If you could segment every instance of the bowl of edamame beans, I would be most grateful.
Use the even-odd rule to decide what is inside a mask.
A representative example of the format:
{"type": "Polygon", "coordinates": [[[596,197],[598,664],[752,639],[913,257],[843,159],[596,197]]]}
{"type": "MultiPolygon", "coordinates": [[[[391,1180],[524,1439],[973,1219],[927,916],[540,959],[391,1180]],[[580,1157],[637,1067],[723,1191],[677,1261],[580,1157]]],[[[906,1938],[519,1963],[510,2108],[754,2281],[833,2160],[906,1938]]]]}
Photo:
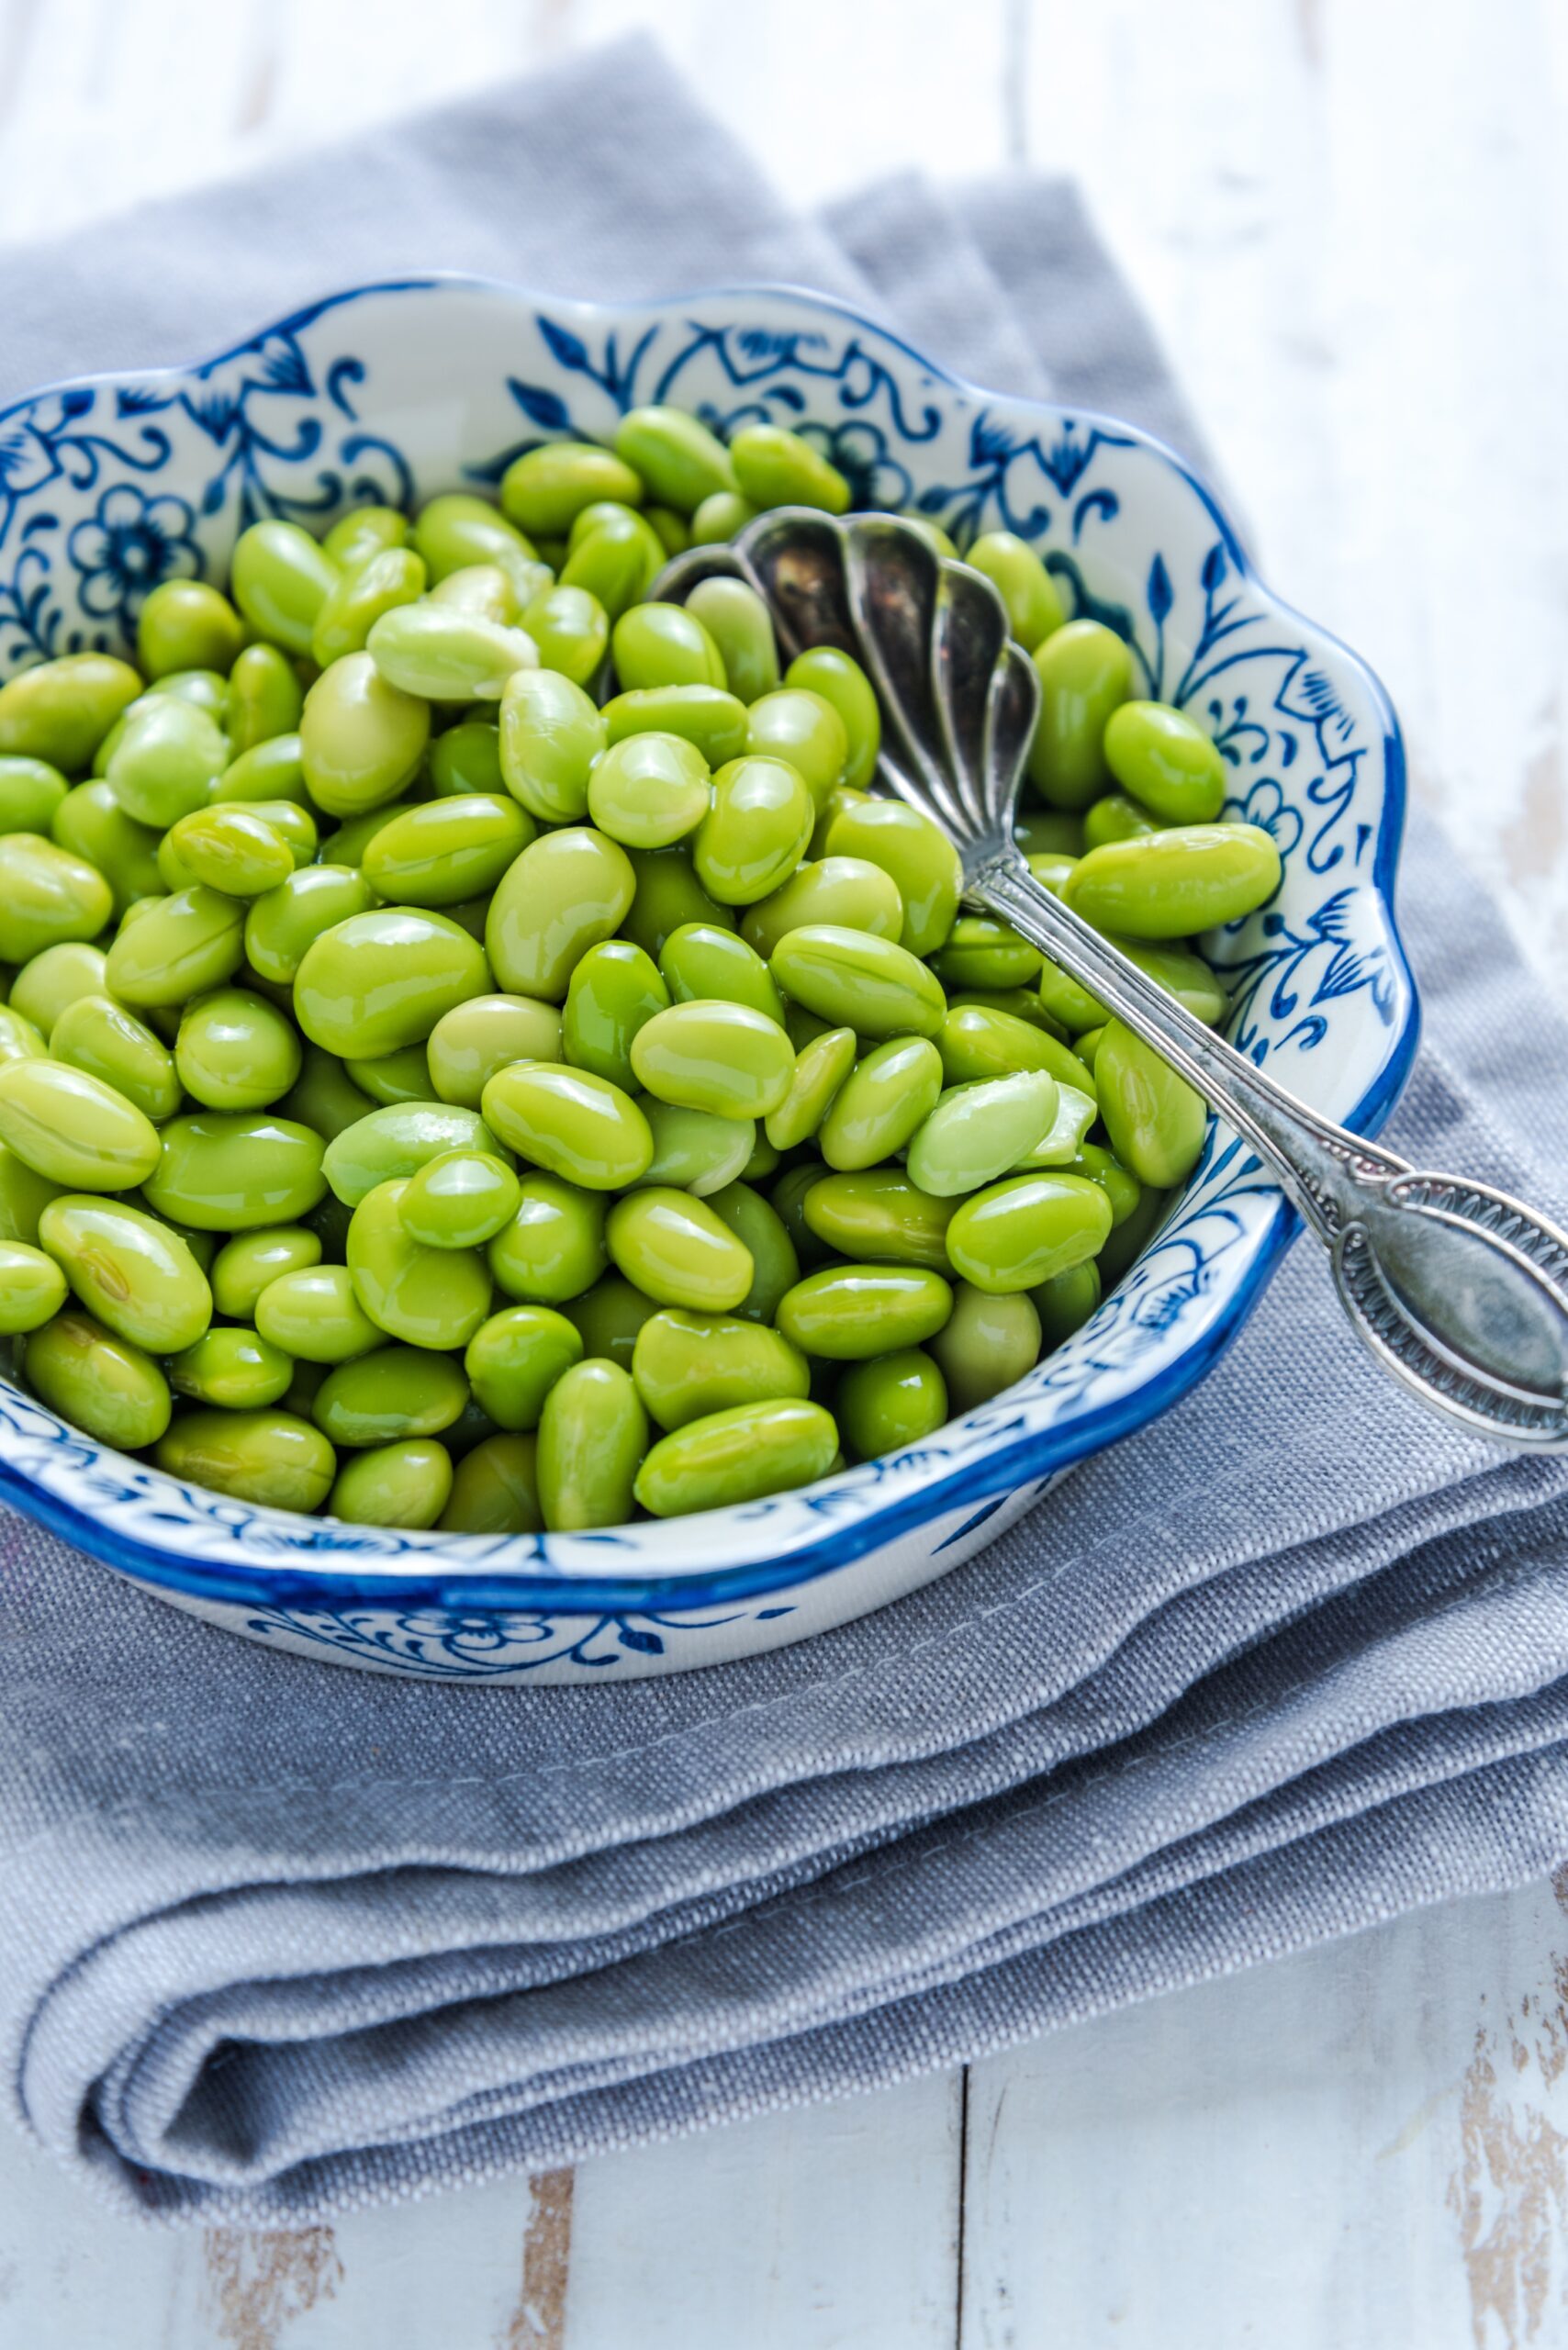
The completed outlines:
{"type": "Polygon", "coordinates": [[[602,1681],[725,1661],[848,1620],[962,1563],[1083,1457],[1188,1391],[1239,1327],[1291,1235],[1276,1187],[1148,1049],[1008,926],[964,906],[958,854],[934,822],[878,789],[878,698],[846,652],[788,653],[752,588],[715,576],[675,601],[652,592],[666,562],[781,506],[898,512],[991,579],[1042,686],[1017,834],[1037,878],[1308,1102],[1370,1134],[1395,1101],[1415,1045],[1416,1002],[1391,909],[1404,781],[1394,713],[1365,665],[1261,586],[1211,492],[1132,427],[968,386],[840,304],[774,288],[644,306],[575,305],[455,278],[351,290],[203,364],[52,387],[6,412],[0,483],[0,1495],[160,1596],[283,1650],[390,1672],[507,1683],[602,1681]]]}

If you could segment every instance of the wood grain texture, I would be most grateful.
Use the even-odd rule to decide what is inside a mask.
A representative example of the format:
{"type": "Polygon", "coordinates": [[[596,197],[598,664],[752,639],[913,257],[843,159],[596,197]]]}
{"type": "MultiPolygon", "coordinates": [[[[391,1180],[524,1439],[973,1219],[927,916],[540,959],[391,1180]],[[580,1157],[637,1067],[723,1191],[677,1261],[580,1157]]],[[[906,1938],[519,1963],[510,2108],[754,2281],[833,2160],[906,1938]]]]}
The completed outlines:
{"type": "MultiPolygon", "coordinates": [[[[1547,0],[454,0],[436,39],[424,0],[0,0],[0,247],[234,172],[648,22],[796,199],[812,203],[878,173],[924,164],[959,174],[1018,162],[1073,173],[1156,319],[1274,584],[1373,660],[1401,709],[1417,783],[1508,911],[1549,986],[1568,985],[1568,832],[1562,744],[1568,664],[1568,9],[1547,0]]],[[[1568,1882],[1423,1915],[1283,1964],[1110,2019],[948,2079],[392,2211],[349,2213],[328,2230],[154,2236],[106,2218],[11,2132],[0,2130],[0,2350],[66,2341],[76,2350],[1556,2350],[1568,2343],[1568,1882]]]]}

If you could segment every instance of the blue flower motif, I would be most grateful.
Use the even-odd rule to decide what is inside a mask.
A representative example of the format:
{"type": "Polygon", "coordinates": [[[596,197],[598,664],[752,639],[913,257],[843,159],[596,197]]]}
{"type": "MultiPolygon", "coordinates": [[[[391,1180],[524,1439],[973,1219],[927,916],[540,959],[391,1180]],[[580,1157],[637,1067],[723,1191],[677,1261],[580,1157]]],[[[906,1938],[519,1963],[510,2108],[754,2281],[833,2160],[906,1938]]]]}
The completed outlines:
{"type": "Polygon", "coordinates": [[[1282,790],[1277,781],[1265,778],[1254,781],[1240,806],[1237,821],[1251,824],[1271,834],[1282,859],[1287,859],[1298,845],[1303,834],[1303,820],[1298,811],[1286,803],[1282,790]]]}
{"type": "Polygon", "coordinates": [[[911,502],[913,483],[907,469],[889,453],[885,431],[869,420],[860,419],[828,427],[807,424],[795,427],[801,437],[813,443],[850,483],[852,507],[857,509],[900,509],[911,502]]]}
{"type": "Polygon", "coordinates": [[[106,489],[99,498],[95,516],[78,522],[68,535],[70,559],[81,576],[79,599],[84,610],[99,620],[118,619],[128,628],[133,625],[148,592],[165,578],[198,575],[201,556],[193,534],[194,514],[185,498],[167,493],[148,499],[136,486],[121,483],[106,489]]]}

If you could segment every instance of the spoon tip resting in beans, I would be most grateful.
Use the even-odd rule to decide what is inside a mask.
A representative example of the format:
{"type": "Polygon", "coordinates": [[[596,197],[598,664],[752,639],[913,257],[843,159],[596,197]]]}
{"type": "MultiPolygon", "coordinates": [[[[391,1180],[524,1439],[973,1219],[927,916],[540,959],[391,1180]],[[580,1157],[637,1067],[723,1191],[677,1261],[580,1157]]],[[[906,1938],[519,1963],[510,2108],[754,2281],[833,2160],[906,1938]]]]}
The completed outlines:
{"type": "MultiPolygon", "coordinates": [[[[612,445],[549,442],[513,461],[496,503],[465,491],[345,513],[320,540],[279,519],[241,534],[228,585],[169,580],[146,596],[132,663],[95,652],[40,663],[0,689],[0,1327],[24,1383],[88,1434],[228,1495],[372,1524],[491,1533],[578,1529],[758,1499],[919,1439],[1010,1385],[1088,1318],[1198,1160],[1207,1124],[1199,1098],[1089,994],[999,921],[961,912],[958,855],[929,819],[871,793],[880,741],[877,697],[852,657],[821,647],[783,665],[767,609],[740,580],[708,579],[683,607],[648,599],[670,553],[734,532],[769,504],[846,510],[850,486],[809,438],[759,424],[722,441],[697,418],[655,406],[622,418],[612,445]]],[[[1280,877],[1270,836],[1225,819],[1225,762],[1201,725],[1137,694],[1129,648],[1096,621],[1069,617],[1057,579],[1023,538],[994,532],[967,552],[996,587],[1043,688],[1018,837],[1040,878],[1211,1023],[1226,998],[1193,939],[1265,903],[1280,877]]]]}

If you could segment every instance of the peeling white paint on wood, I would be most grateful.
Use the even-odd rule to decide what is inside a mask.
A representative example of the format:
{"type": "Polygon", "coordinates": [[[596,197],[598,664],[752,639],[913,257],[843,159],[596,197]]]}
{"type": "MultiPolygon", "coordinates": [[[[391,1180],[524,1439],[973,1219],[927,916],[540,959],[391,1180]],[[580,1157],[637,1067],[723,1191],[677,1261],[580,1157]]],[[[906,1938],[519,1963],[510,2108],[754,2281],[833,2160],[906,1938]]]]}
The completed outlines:
{"type": "MultiPolygon", "coordinates": [[[[1075,173],[1160,326],[1274,583],[1379,666],[1405,718],[1416,775],[1557,988],[1568,987],[1568,829],[1562,733],[1568,682],[1568,13],[1552,0],[456,0],[434,42],[429,0],[0,0],[0,246],[67,228],[489,82],[633,24],[648,23],[802,203],[911,163],[975,173],[1016,161],[1075,173]]],[[[1440,1911],[1045,2042],[955,2077],[553,2175],[301,2232],[151,2235],[115,2221],[0,2130],[0,2350],[1552,2350],[1568,2341],[1568,1913],[1545,1886],[1440,1911]]]]}

